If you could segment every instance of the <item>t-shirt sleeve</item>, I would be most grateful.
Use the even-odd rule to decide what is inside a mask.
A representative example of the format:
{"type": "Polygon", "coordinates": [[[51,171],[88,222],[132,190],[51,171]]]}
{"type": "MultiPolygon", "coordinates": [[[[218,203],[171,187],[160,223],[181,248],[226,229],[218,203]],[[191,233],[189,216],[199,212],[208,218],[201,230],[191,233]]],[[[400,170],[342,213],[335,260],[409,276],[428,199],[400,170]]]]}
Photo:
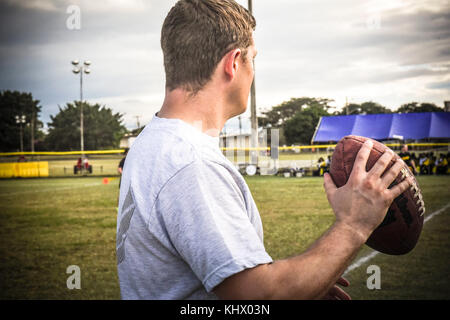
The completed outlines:
{"type": "Polygon", "coordinates": [[[201,281],[208,292],[228,277],[245,269],[272,262],[271,258],[266,251],[262,240],[259,236],[248,215],[243,195],[228,170],[216,163],[198,160],[185,167],[169,180],[160,192],[155,206],[169,238],[174,248],[201,281]]]}

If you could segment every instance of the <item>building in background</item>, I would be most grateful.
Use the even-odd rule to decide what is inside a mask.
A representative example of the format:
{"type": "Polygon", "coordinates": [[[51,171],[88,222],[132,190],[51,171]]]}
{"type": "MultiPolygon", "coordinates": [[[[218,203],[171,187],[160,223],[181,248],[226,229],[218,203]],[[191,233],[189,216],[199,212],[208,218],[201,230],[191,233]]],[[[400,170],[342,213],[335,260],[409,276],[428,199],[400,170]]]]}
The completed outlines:
{"type": "Polygon", "coordinates": [[[120,143],[119,147],[123,149],[129,149],[135,140],[137,136],[137,134],[125,134],[120,141],[120,143]]]}
{"type": "Polygon", "coordinates": [[[220,139],[219,144],[220,148],[249,148],[250,146],[251,133],[244,133],[242,134],[224,134],[220,136],[220,139]]]}

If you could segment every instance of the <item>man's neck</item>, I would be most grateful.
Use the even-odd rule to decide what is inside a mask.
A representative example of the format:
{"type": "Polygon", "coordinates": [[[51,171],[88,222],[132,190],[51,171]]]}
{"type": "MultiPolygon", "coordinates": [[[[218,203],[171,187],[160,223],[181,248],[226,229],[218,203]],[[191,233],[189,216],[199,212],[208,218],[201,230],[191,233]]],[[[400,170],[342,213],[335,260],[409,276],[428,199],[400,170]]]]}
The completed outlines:
{"type": "Polygon", "coordinates": [[[210,136],[217,137],[222,129],[226,121],[228,120],[224,114],[224,105],[222,97],[214,96],[211,92],[205,91],[200,91],[196,96],[190,96],[189,93],[181,89],[176,89],[172,91],[166,91],[166,94],[164,102],[157,116],[163,118],[179,119],[197,128],[210,136]]]}

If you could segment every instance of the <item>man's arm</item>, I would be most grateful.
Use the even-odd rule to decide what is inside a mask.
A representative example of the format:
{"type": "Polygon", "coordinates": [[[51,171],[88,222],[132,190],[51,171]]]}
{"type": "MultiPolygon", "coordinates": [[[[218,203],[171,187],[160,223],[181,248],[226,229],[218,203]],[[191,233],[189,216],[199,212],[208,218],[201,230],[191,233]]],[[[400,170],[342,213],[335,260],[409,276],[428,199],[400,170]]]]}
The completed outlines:
{"type": "Polygon", "coordinates": [[[226,299],[318,299],[324,297],[333,287],[361,247],[366,241],[372,232],[382,221],[392,201],[412,184],[411,177],[391,189],[387,189],[397,176],[402,168],[402,162],[398,161],[389,171],[382,175],[394,155],[391,151],[384,153],[370,171],[366,172],[365,167],[373,144],[369,141],[364,144],[358,154],[352,172],[346,185],[340,188],[336,187],[328,173],[324,178],[324,185],[328,200],[336,216],[336,220],[332,227],[305,252],[301,255],[248,269],[238,273],[226,279],[213,290],[219,298],[226,299]]]}

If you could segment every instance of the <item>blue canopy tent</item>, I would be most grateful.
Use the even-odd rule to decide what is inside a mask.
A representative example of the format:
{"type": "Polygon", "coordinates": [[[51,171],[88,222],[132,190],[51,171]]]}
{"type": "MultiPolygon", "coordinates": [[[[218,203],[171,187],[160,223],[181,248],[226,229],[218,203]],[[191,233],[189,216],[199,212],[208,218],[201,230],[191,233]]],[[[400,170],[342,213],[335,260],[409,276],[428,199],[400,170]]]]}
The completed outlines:
{"type": "Polygon", "coordinates": [[[313,143],[338,141],[343,137],[347,135],[356,135],[368,137],[378,140],[398,139],[400,137],[405,140],[418,140],[434,138],[446,139],[450,139],[450,112],[431,112],[429,113],[382,114],[354,115],[334,116],[322,117],[312,140],[313,143]]]}

